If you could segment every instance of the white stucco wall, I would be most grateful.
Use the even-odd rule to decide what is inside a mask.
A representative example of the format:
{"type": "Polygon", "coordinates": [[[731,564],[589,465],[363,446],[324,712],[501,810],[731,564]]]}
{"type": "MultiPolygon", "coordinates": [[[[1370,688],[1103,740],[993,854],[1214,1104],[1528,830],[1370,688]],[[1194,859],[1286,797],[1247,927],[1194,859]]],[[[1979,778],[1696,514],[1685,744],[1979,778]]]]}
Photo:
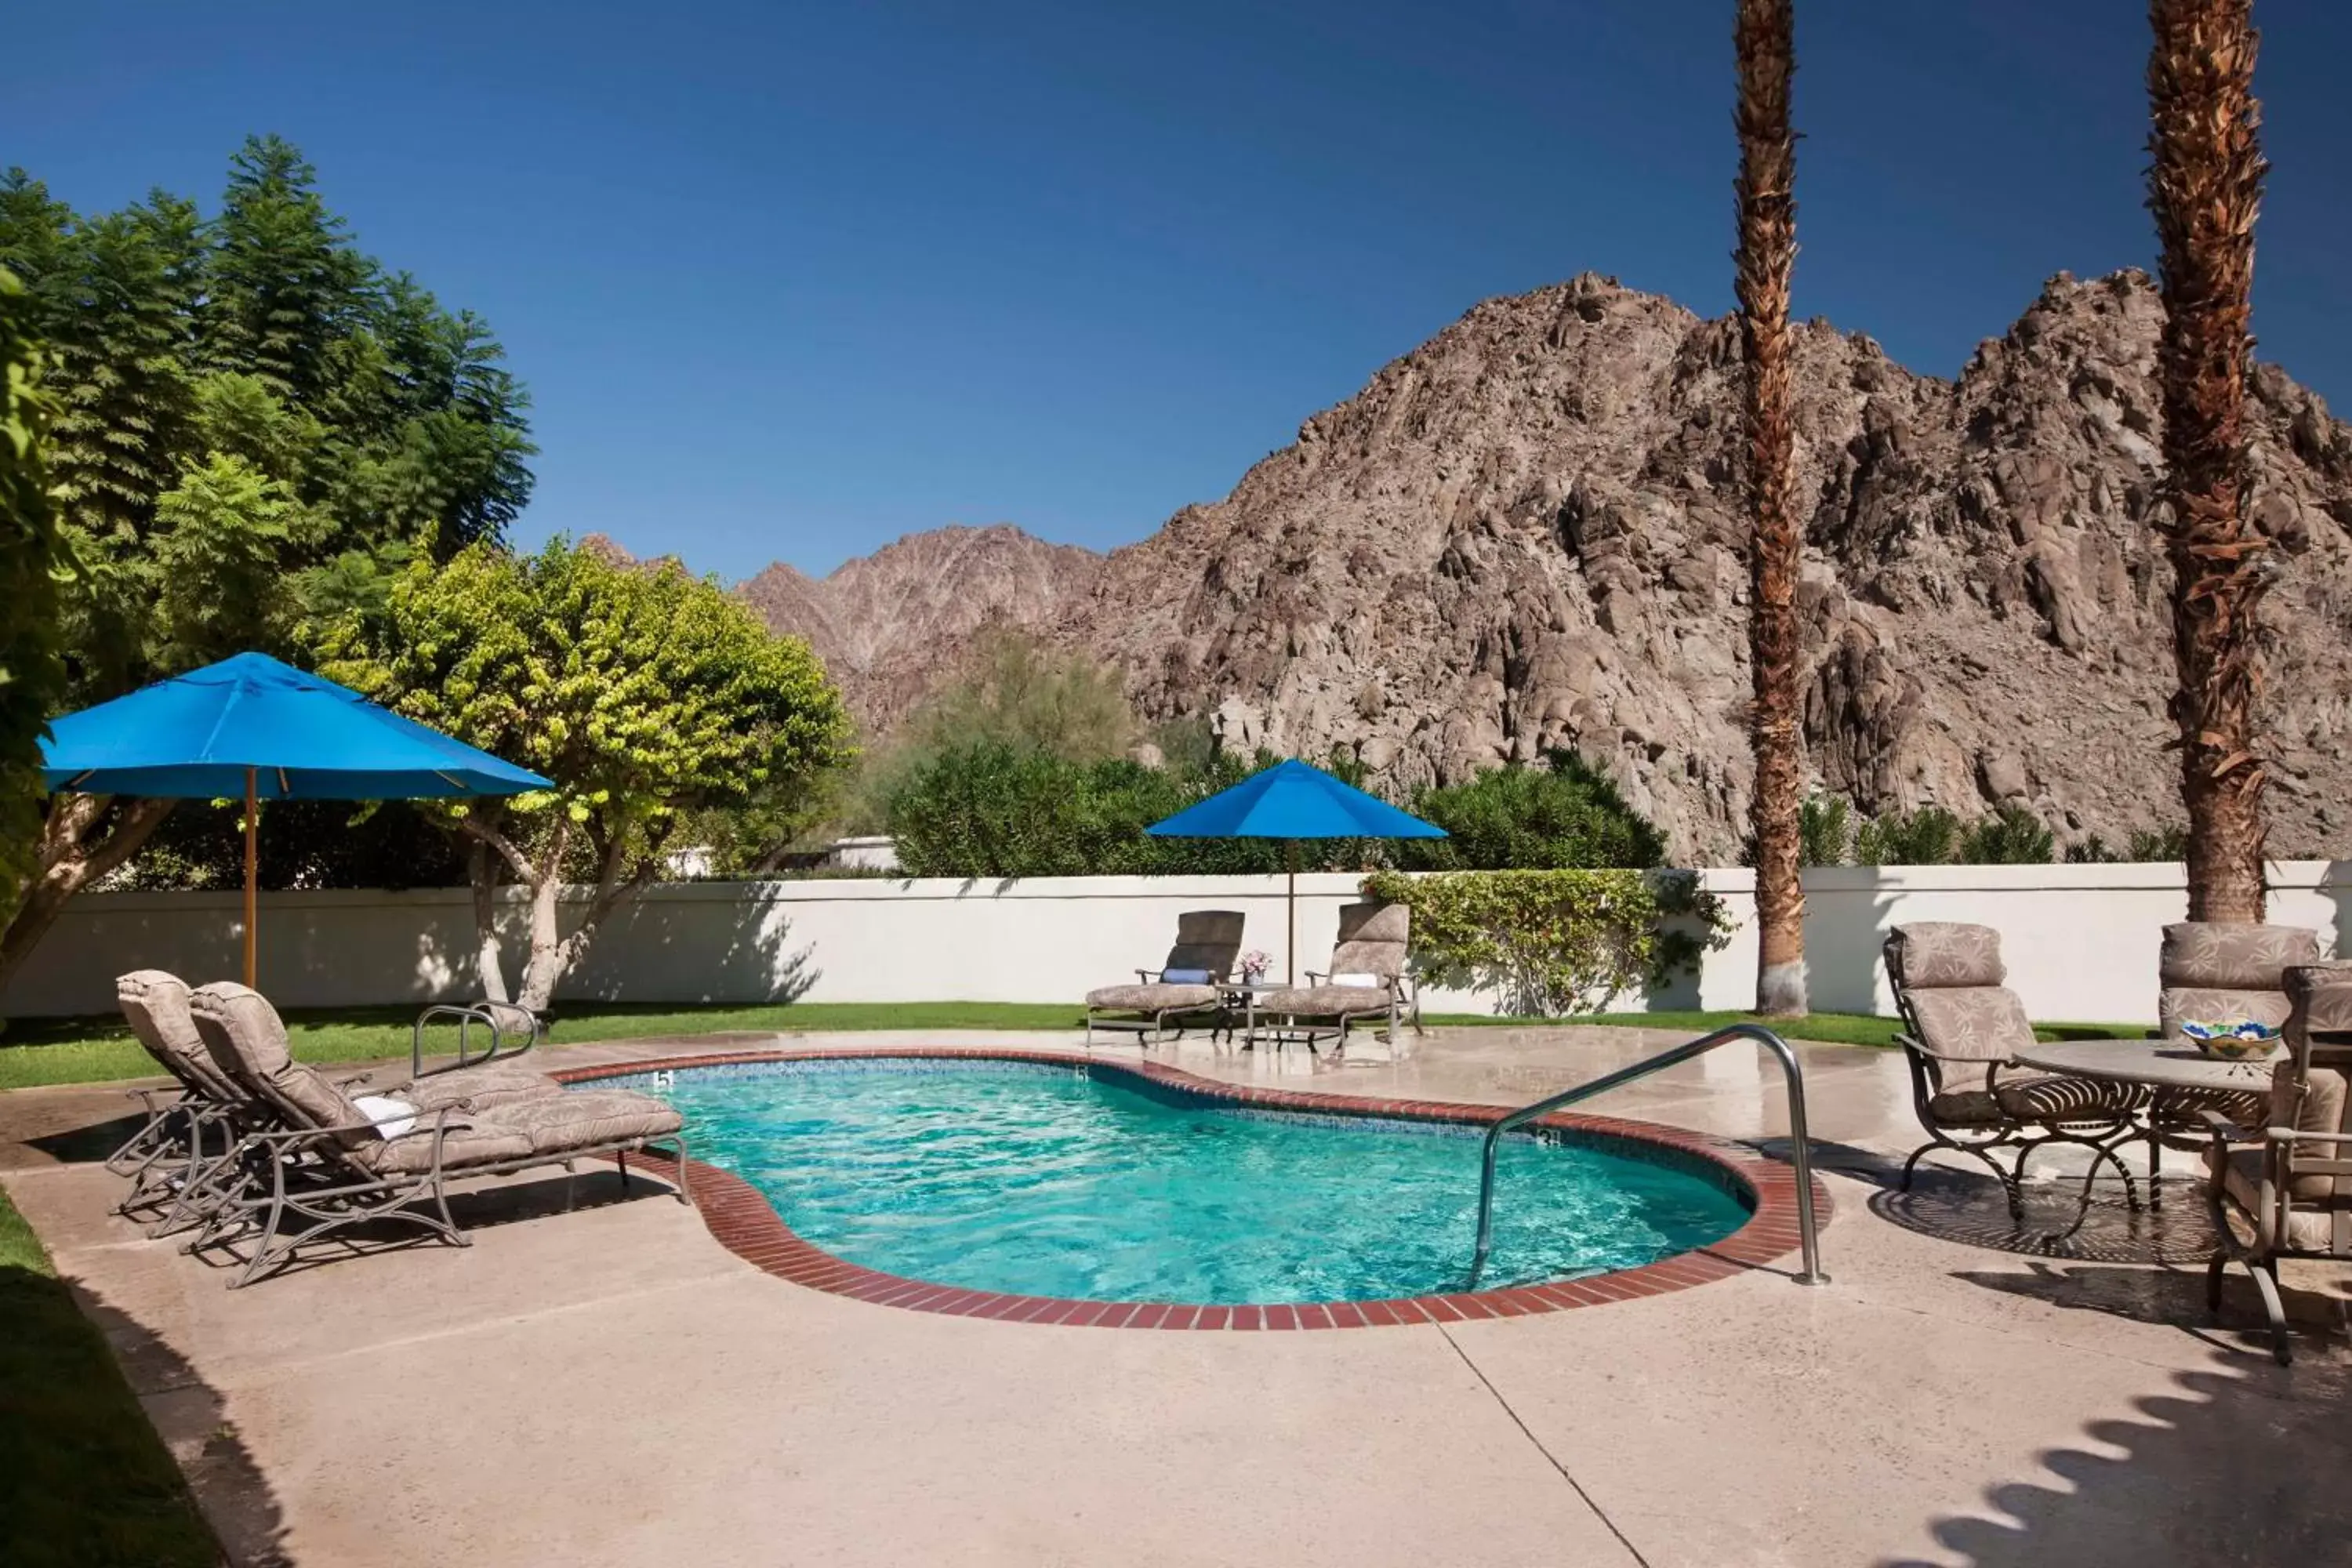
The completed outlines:
{"type": "MultiPolygon", "coordinates": [[[[759,883],[696,883],[654,888],[601,934],[560,995],[644,1002],[766,1001],[798,990],[816,1001],[984,1000],[1067,1001],[1162,957],[1180,911],[1204,907],[1244,910],[1250,944],[1268,952],[1279,974],[1286,953],[1282,878],[1049,879],[1014,881],[815,879],[759,883]]],[[[2001,930],[2013,985],[2041,1019],[2154,1021],[2154,964],[2161,925],[2185,915],[2184,875],[2179,865],[1832,868],[1808,874],[1808,944],[1814,1005],[1830,1011],[1891,1011],[1877,952],[1892,924],[1925,919],[1976,920],[2001,930]]],[[[335,891],[265,895],[260,908],[261,987],[285,1006],[408,1003],[474,994],[470,897],[461,889],[411,892],[335,891]]],[[[235,974],[238,962],[238,895],[124,893],[78,898],[0,999],[0,1014],[25,1016],[110,1011],[114,975],[135,967],[163,967],[198,982],[235,974]]],[[[1738,1008],[1753,998],[1752,875],[1723,868],[1703,874],[1740,921],[1730,945],[1656,1005],[1738,1008]]],[[[2352,953],[2352,862],[2288,862],[2273,866],[2273,920],[2318,928],[2336,949],[2352,953]]],[[[1297,938],[1302,965],[1328,958],[1339,906],[1358,895],[1353,875],[1301,876],[1297,938]]],[[[1432,994],[1433,1009],[1485,1011],[1485,998],[1432,994]]]]}

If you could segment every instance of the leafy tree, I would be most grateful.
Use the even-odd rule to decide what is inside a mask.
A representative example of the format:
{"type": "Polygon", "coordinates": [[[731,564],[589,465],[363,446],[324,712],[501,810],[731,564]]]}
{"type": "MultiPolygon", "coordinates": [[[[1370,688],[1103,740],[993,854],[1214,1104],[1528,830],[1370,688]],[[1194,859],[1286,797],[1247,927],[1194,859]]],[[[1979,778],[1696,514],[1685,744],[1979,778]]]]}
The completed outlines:
{"type": "Polygon", "coordinates": [[[2054,834],[2039,818],[2022,806],[2006,804],[1994,814],[1969,825],[1961,835],[1958,858],[1961,863],[1970,865],[2023,864],[2048,864],[2054,858],[2054,834]]]}
{"type": "MultiPolygon", "coordinates": [[[[206,221],[192,203],[162,192],[117,213],[79,216],[20,169],[0,176],[0,260],[25,282],[14,316],[51,344],[57,414],[49,449],[61,550],[73,564],[59,603],[68,681],[51,710],[87,706],[248,647],[302,661],[312,627],[378,605],[411,560],[446,558],[468,542],[497,539],[529,495],[527,402],[478,319],[447,313],[409,279],[385,276],[323,204],[310,167],[285,142],[264,137],[237,153],[218,216],[206,221]]],[[[24,958],[74,891],[120,868],[159,829],[173,804],[62,794],[49,802],[28,881],[0,880],[0,981],[24,958]]],[[[183,860],[216,841],[197,826],[181,846],[183,860]]]]}
{"type": "Polygon", "coordinates": [[[529,942],[514,999],[538,1011],[613,911],[653,879],[681,813],[789,802],[847,756],[847,715],[819,662],[801,638],[773,637],[743,602],[672,563],[650,570],[619,565],[560,539],[527,559],[477,544],[441,566],[419,560],[394,584],[382,615],[348,616],[325,635],[323,671],[415,720],[550,777],[552,791],[448,807],[448,821],[468,844],[483,987],[494,998],[509,995],[496,918],[500,883],[517,883],[529,894],[529,942]],[[560,920],[562,886],[577,877],[591,891],[568,934],[560,920]]]}
{"type": "Polygon", "coordinates": [[[1664,836],[1626,805],[1612,780],[1571,751],[1554,751],[1541,767],[1508,766],[1483,771],[1465,784],[1423,789],[1412,798],[1412,812],[1447,830],[1448,838],[1398,841],[1397,858],[1407,868],[1439,869],[1648,868],[1663,864],[1666,848],[1664,836]]]}
{"type": "Polygon", "coordinates": [[[0,602],[8,607],[0,619],[0,889],[16,890],[32,872],[41,815],[40,738],[64,688],[56,577],[61,552],[43,458],[55,399],[42,386],[47,357],[28,335],[26,291],[12,273],[0,268],[0,602]]]}
{"type": "Polygon", "coordinates": [[[919,753],[942,752],[992,742],[1067,760],[1087,762],[1121,755],[1137,742],[1139,727],[1126,698],[1118,672],[1079,653],[1046,648],[1027,634],[1011,627],[993,627],[980,636],[969,674],[943,689],[909,720],[910,747],[919,753]]]}
{"type": "Polygon", "coordinates": [[[1908,813],[1897,813],[1863,825],[1856,836],[1856,862],[1867,866],[1951,864],[1958,854],[1963,825],[1955,814],[1940,806],[1927,804],[1908,813]]]}

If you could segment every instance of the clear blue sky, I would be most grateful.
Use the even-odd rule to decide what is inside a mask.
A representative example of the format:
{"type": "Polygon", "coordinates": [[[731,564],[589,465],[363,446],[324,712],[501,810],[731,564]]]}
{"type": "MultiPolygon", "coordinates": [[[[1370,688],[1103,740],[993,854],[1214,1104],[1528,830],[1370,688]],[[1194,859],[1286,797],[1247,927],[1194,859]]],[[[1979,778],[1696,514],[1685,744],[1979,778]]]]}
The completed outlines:
{"type": "MultiPolygon", "coordinates": [[[[996,0],[990,4],[252,4],[84,1],[13,8],[0,150],[85,209],[121,204],[157,184],[211,203],[239,139],[274,130],[302,146],[366,247],[493,322],[535,395],[540,486],[520,537],[598,531],[735,578],[777,557],[819,573],[912,529],[1008,519],[1047,537],[1106,547],[1143,536],[1183,502],[1215,498],[1299,424],[1483,298],[1599,269],[1713,314],[1730,306],[1730,0],[1611,0],[1611,4],[996,0]]],[[[2146,18],[2140,0],[1800,0],[1798,310],[1870,332],[1913,368],[1949,375],[2060,268],[2088,275],[2153,257],[2142,192],[2146,18]]],[[[2352,3],[2258,0],[2272,184],[2260,234],[2256,327],[2266,356],[2352,410],[2352,3]]]]}

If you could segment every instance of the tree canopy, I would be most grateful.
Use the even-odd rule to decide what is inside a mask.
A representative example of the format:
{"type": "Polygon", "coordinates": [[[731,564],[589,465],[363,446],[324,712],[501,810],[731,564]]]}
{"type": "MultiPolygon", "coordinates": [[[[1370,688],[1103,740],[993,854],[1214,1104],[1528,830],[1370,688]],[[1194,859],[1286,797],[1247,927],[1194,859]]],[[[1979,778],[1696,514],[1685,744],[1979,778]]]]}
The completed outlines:
{"type": "Polygon", "coordinates": [[[0,602],[8,607],[0,619],[0,889],[18,885],[30,871],[41,817],[40,738],[64,687],[65,672],[59,640],[56,574],[60,552],[43,456],[54,401],[41,384],[46,357],[24,330],[24,288],[13,275],[0,268],[0,602]]]}
{"type": "MultiPolygon", "coordinates": [[[[5,304],[10,342],[47,344],[43,384],[56,404],[46,455],[60,581],[56,617],[62,683],[46,691],[34,723],[250,647],[303,662],[315,626],[381,600],[408,562],[446,560],[471,544],[498,541],[531,491],[526,397],[481,320],[446,310],[417,282],[364,255],[319,191],[315,170],[285,141],[262,136],[236,153],[215,212],[163,191],[113,213],[79,214],[21,168],[0,174],[0,265],[22,280],[5,304]]],[[[193,880],[221,879],[219,814],[194,809],[164,826],[172,803],[59,795],[29,836],[7,823],[9,852],[0,856],[0,979],[24,958],[68,898],[122,865],[159,830],[193,880]]],[[[8,579],[10,626],[41,591],[8,579]]],[[[289,815],[331,836],[349,812],[289,815]]],[[[417,819],[394,807],[383,818],[418,834],[417,819]]]]}
{"type": "Polygon", "coordinates": [[[454,826],[472,842],[483,984],[492,996],[507,996],[492,899],[502,879],[529,888],[532,900],[530,946],[517,999],[538,1010],[605,916],[657,874],[675,824],[688,811],[787,803],[849,756],[847,716],[839,696],[804,640],[772,635],[746,603],[673,563],[637,568],[558,539],[534,556],[518,557],[482,543],[467,547],[442,566],[419,560],[394,583],[382,608],[350,612],[322,636],[323,671],[415,721],[549,776],[553,791],[454,807],[454,826]],[[579,926],[558,935],[558,887],[572,876],[594,888],[579,926]]]}

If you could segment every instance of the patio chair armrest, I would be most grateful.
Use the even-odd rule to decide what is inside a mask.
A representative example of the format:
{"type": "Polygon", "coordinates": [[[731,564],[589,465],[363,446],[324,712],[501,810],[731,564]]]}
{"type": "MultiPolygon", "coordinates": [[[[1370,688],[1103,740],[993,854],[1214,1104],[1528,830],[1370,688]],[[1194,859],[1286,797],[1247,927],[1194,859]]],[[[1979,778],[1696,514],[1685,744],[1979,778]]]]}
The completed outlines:
{"type": "Polygon", "coordinates": [[[1990,1069],[2013,1068],[2019,1066],[2013,1059],[1952,1056],[1937,1051],[1907,1031],[1898,1031],[1894,1037],[1895,1044],[1905,1049],[1943,1063],[1951,1063],[1990,1069]]]}
{"type": "Polygon", "coordinates": [[[2280,1127],[2267,1127],[2262,1130],[2262,1138],[2274,1143],[2330,1143],[2339,1145],[2352,1145],[2352,1131],[2308,1131],[2280,1127]]]}
{"type": "Polygon", "coordinates": [[[1134,971],[1138,977],[1139,984],[1156,984],[1164,971],[1157,971],[1139,968],[1134,971]]]}
{"type": "Polygon", "coordinates": [[[1328,972],[1318,972],[1310,969],[1302,971],[1310,985],[1316,984],[1328,980],[1331,977],[1328,972]]]}
{"type": "Polygon", "coordinates": [[[2241,1127],[2220,1111],[2210,1108],[2202,1108],[2198,1112],[2198,1117],[2220,1142],[2243,1144],[2263,1142],[2263,1132],[2241,1127]]]}

